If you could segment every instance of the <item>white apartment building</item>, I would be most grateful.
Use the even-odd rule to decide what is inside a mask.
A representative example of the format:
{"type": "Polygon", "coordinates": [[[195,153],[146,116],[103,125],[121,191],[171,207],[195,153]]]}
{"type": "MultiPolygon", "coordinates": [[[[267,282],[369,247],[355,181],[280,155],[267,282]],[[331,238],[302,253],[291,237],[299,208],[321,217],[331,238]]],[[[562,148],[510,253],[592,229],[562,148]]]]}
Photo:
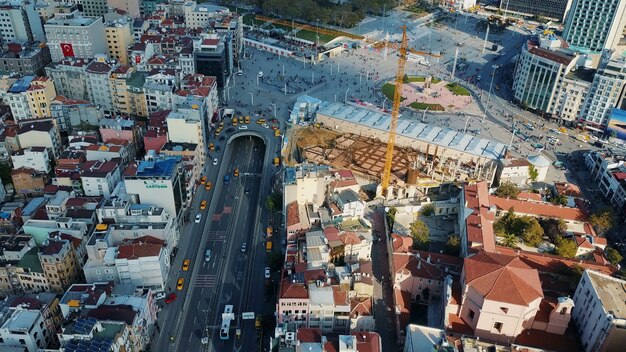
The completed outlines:
{"type": "Polygon", "coordinates": [[[86,66],[85,71],[85,75],[89,97],[89,101],[102,108],[106,112],[113,113],[113,99],[109,84],[109,76],[118,65],[115,60],[107,60],[105,55],[97,55],[93,61],[86,66]]]}
{"type": "Polygon", "coordinates": [[[29,352],[36,352],[47,347],[45,334],[46,334],[44,318],[39,309],[32,310],[19,307],[7,307],[3,309],[0,315],[0,350],[9,350],[9,348],[14,348],[29,352]]]}
{"type": "Polygon", "coordinates": [[[578,58],[578,54],[560,48],[560,40],[555,37],[541,37],[539,42],[528,41],[523,47],[516,65],[513,83],[514,99],[523,105],[550,114],[554,114],[558,112],[559,93],[565,76],[575,67],[578,58]]]}
{"type": "Polygon", "coordinates": [[[45,67],[46,75],[54,81],[55,87],[57,94],[66,98],[85,101],[89,100],[89,96],[85,73],[85,68],[92,59],[77,59],[70,57],[66,59],[58,62],[53,62],[45,67]]]}
{"type": "Polygon", "coordinates": [[[117,270],[120,284],[130,284],[137,287],[147,287],[159,291],[165,290],[167,275],[170,267],[169,254],[161,240],[151,239],[150,243],[143,242],[143,239],[137,239],[129,243],[119,245],[117,249],[117,255],[115,258],[115,266],[117,270]]]}
{"type": "Polygon", "coordinates": [[[107,161],[94,160],[85,162],[81,167],[80,176],[85,196],[100,196],[109,197],[118,182],[120,181],[121,177],[120,164],[116,161],[107,161]]]}
{"type": "Polygon", "coordinates": [[[207,4],[202,4],[198,5],[195,1],[186,1],[183,6],[185,22],[185,26],[192,29],[199,28],[204,28],[208,26],[211,20],[230,13],[229,8],[207,4]]]}
{"type": "Polygon", "coordinates": [[[585,124],[587,129],[603,132],[609,121],[610,115],[613,108],[621,106],[626,98],[626,93],[623,88],[626,87],[626,58],[616,54],[612,56],[604,56],[601,61],[585,100],[579,116],[579,121],[585,124]]]}
{"type": "Polygon", "coordinates": [[[57,157],[61,152],[62,143],[58,128],[50,121],[39,121],[35,122],[25,123],[20,126],[17,136],[21,148],[36,147],[45,147],[50,148],[54,156],[57,157]]]}
{"type": "Polygon", "coordinates": [[[593,71],[582,68],[570,71],[564,78],[561,83],[561,88],[556,93],[556,105],[553,113],[559,121],[572,123],[576,121],[580,115],[587,94],[590,89],[593,78],[593,71]]]}
{"type": "Polygon", "coordinates": [[[325,286],[321,284],[319,285],[309,285],[309,303],[308,328],[319,328],[323,331],[333,331],[344,332],[349,330],[350,324],[350,305],[347,291],[340,291],[339,286],[325,286]]]}
{"type": "Polygon", "coordinates": [[[47,42],[51,55],[53,61],[59,61],[67,57],[82,58],[92,58],[99,54],[107,54],[107,49],[104,26],[102,17],[89,17],[81,15],[76,6],[69,4],[64,4],[57,7],[57,11],[52,19],[48,20],[44,26],[47,42]]]}
{"type": "MultiPolygon", "coordinates": [[[[201,162],[204,163],[206,155],[203,130],[202,127],[202,121],[194,118],[183,112],[175,112],[173,111],[168,114],[167,120],[168,133],[169,141],[175,143],[190,143],[199,145],[201,153],[201,162]]],[[[193,111],[188,111],[185,112],[195,113],[193,111]]]]}
{"type": "Polygon", "coordinates": [[[0,2],[0,23],[3,23],[0,27],[0,39],[3,43],[20,42],[45,42],[45,37],[41,20],[37,12],[34,7],[35,1],[31,0],[20,1],[16,0],[4,0],[0,2]]]}
{"type": "Polygon", "coordinates": [[[357,219],[363,217],[365,209],[365,202],[361,200],[356,192],[351,189],[347,189],[349,190],[344,190],[335,195],[334,199],[337,205],[342,212],[342,216],[346,219],[354,218],[357,219]]]}
{"type": "Polygon", "coordinates": [[[583,345],[586,352],[597,351],[618,351],[623,350],[623,344],[626,337],[626,290],[626,281],[622,280],[595,271],[585,270],[579,282],[573,298],[574,304],[572,315],[579,338],[583,345]]]}
{"type": "Polygon", "coordinates": [[[625,33],[626,29],[626,16],[623,15],[626,11],[626,0],[573,0],[565,18],[563,36],[568,43],[575,48],[590,52],[600,52],[605,49],[613,50],[619,47],[626,47],[625,33]]]}
{"type": "Polygon", "coordinates": [[[307,264],[308,269],[320,269],[326,267],[330,260],[330,250],[328,247],[328,242],[322,231],[317,230],[306,233],[306,242],[307,264]]]}
{"type": "Polygon", "coordinates": [[[30,168],[40,172],[49,173],[51,169],[49,153],[46,147],[30,147],[32,148],[22,149],[14,152],[11,156],[12,163],[15,170],[22,167],[30,168]]]}
{"type": "Polygon", "coordinates": [[[163,70],[160,72],[146,77],[144,88],[147,108],[149,113],[152,113],[157,111],[171,109],[172,107],[172,99],[176,83],[176,73],[172,70],[163,70]]]}

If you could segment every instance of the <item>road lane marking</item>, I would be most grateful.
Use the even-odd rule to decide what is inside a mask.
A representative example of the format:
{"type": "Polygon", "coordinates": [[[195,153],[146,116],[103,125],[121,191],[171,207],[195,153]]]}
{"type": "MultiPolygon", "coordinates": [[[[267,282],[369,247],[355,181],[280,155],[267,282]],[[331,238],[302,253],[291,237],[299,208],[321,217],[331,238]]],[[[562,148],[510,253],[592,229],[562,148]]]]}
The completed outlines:
{"type": "Polygon", "coordinates": [[[193,287],[214,287],[216,283],[216,275],[197,275],[195,280],[193,284],[193,287]]]}

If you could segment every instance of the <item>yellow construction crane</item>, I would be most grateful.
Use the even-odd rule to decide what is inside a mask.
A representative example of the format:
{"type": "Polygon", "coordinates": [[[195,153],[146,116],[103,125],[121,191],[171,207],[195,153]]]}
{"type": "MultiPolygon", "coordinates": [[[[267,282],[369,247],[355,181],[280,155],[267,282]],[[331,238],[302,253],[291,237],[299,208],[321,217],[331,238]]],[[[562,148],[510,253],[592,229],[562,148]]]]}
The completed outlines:
{"type": "Polygon", "coordinates": [[[392,111],[391,116],[391,121],[389,129],[389,135],[386,150],[385,166],[383,171],[382,180],[382,193],[384,197],[387,197],[387,192],[391,177],[391,172],[397,125],[401,100],[401,94],[404,78],[404,71],[407,58],[408,42],[406,32],[406,26],[403,26],[403,32],[401,44],[399,51],[399,55],[397,71],[395,81],[395,87],[392,111]]]}

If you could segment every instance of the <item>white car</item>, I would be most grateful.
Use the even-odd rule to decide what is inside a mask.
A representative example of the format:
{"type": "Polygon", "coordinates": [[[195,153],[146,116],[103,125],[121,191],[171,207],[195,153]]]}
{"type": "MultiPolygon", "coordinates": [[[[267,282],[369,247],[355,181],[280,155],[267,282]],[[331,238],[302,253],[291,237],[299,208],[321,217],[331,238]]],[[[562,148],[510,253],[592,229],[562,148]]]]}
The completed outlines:
{"type": "Polygon", "coordinates": [[[265,277],[266,279],[270,279],[270,269],[269,267],[265,267],[265,277]]]}
{"type": "Polygon", "coordinates": [[[195,223],[200,223],[201,218],[201,214],[199,212],[195,217],[195,223]]]}
{"type": "Polygon", "coordinates": [[[217,165],[218,164],[218,160],[219,159],[215,158],[213,160],[213,165],[217,165]]]}
{"type": "Polygon", "coordinates": [[[260,78],[263,77],[263,71],[260,71],[258,74],[259,79],[260,78]]]}
{"type": "Polygon", "coordinates": [[[245,125],[241,125],[240,127],[239,125],[239,130],[247,130],[248,128],[249,127],[245,125]]]}
{"type": "Polygon", "coordinates": [[[156,299],[159,300],[165,298],[166,296],[165,292],[158,292],[155,296],[156,299]]]}
{"type": "Polygon", "coordinates": [[[241,245],[240,251],[242,252],[240,253],[245,253],[247,249],[247,243],[245,242],[244,241],[241,245]]]}
{"type": "Polygon", "coordinates": [[[238,76],[242,76],[243,74],[244,73],[240,70],[236,73],[238,76]]]}
{"type": "Polygon", "coordinates": [[[269,124],[268,126],[265,122],[263,125],[262,123],[262,127],[268,129],[269,128],[269,124]]]}

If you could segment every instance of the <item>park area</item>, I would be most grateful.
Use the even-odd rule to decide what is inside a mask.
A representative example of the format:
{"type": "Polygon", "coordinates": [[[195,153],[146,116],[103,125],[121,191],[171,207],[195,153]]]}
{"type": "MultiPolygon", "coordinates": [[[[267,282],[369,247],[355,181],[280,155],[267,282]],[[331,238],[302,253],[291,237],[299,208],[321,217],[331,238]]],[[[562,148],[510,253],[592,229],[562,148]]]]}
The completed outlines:
{"type": "MultiPolygon", "coordinates": [[[[409,107],[419,110],[440,111],[460,111],[466,109],[472,102],[472,98],[470,92],[462,86],[455,83],[448,82],[437,77],[409,76],[405,75],[402,86],[401,97],[402,106],[409,107]]],[[[392,82],[387,82],[382,85],[381,90],[388,100],[393,101],[393,97],[395,92],[395,84],[392,82]]]]}
{"type": "Polygon", "coordinates": [[[319,44],[323,45],[342,35],[351,36],[350,34],[327,29],[322,27],[317,28],[317,27],[297,22],[271,18],[254,14],[245,14],[243,20],[244,25],[248,25],[258,27],[267,30],[280,30],[301,39],[316,43],[319,35],[319,44]],[[295,30],[295,34],[291,32],[295,30]]]}

